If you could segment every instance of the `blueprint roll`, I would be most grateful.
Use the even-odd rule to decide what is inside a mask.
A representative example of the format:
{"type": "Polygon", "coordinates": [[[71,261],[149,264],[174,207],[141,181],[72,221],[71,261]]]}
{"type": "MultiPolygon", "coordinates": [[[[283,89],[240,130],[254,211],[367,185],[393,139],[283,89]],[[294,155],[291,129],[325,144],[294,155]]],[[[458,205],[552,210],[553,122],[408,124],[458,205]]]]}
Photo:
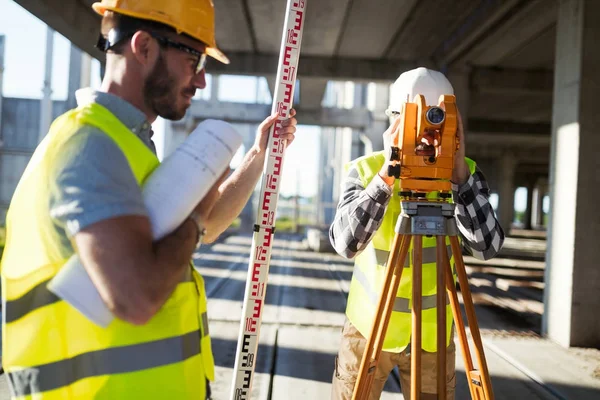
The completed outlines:
{"type": "MultiPolygon", "coordinates": [[[[189,216],[191,212],[225,171],[243,139],[231,125],[223,121],[213,120],[204,120],[189,136],[151,175],[145,182],[142,192],[150,220],[154,240],[159,240],[173,231],[189,216]]],[[[74,254],[48,284],[49,290],[78,310],[90,320],[100,326],[107,327],[115,318],[103,301],[77,254],[74,254]]]]}
{"type": "Polygon", "coordinates": [[[215,120],[205,120],[190,135],[161,165],[147,180],[143,189],[143,197],[148,212],[153,232],[153,239],[159,240],[175,230],[190,214],[197,204],[207,193],[212,186],[228,167],[235,153],[241,144],[242,138],[231,125],[223,121],[215,120]]]}

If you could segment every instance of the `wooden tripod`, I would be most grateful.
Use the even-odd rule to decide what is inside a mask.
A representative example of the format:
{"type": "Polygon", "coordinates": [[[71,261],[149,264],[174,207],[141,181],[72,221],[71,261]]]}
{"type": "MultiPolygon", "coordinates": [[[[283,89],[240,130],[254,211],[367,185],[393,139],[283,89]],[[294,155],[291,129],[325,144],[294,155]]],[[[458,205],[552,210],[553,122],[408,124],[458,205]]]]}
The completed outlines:
{"type": "MultiPolygon", "coordinates": [[[[396,225],[395,235],[387,262],[388,266],[372,328],[369,335],[353,394],[353,400],[367,400],[375,374],[394,303],[411,242],[413,243],[412,310],[411,369],[411,400],[419,400],[421,391],[421,324],[422,302],[413,299],[422,299],[422,239],[423,235],[436,236],[437,293],[437,349],[446,349],[446,296],[444,292],[444,286],[448,293],[464,361],[471,398],[475,400],[490,400],[494,399],[481,338],[460,246],[457,235],[458,231],[454,217],[454,205],[443,201],[402,201],[402,213],[396,225]],[[475,352],[479,369],[475,369],[473,363],[446,247],[446,237],[449,237],[468,322],[475,347],[475,352]]],[[[446,351],[437,351],[437,386],[438,400],[446,400],[446,351]]]]}

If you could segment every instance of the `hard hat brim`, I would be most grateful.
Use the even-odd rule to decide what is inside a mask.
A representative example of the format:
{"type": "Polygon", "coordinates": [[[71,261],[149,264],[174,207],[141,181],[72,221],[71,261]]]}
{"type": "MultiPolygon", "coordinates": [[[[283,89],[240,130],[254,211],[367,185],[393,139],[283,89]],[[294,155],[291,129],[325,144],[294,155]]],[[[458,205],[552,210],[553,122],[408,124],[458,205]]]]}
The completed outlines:
{"type": "MultiPolygon", "coordinates": [[[[207,45],[206,50],[206,54],[211,57],[222,63],[227,64],[231,63],[226,55],[216,47],[207,45]]],[[[116,11],[111,7],[107,7],[103,6],[101,2],[96,2],[92,4],[93,10],[99,15],[103,16],[106,11],[116,11]]],[[[140,18],[140,16],[133,13],[128,13],[131,17],[135,17],[140,18]]]]}
{"type": "Polygon", "coordinates": [[[100,2],[96,2],[92,4],[92,7],[95,12],[100,15],[103,16],[107,8],[105,8],[100,2]]]}
{"type": "Polygon", "coordinates": [[[230,61],[226,55],[217,48],[215,47],[207,47],[206,50],[207,55],[211,57],[224,64],[230,64],[230,61]]]}

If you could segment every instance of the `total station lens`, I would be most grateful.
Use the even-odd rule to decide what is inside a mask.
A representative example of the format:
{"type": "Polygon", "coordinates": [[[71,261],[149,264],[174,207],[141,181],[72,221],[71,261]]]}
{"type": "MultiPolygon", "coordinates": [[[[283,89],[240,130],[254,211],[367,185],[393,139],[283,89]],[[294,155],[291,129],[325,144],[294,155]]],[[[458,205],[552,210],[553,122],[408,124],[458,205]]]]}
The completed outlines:
{"type": "Polygon", "coordinates": [[[432,107],[427,110],[426,114],[426,118],[428,122],[434,125],[438,125],[442,123],[444,121],[445,117],[445,113],[443,109],[439,107],[432,107]]]}

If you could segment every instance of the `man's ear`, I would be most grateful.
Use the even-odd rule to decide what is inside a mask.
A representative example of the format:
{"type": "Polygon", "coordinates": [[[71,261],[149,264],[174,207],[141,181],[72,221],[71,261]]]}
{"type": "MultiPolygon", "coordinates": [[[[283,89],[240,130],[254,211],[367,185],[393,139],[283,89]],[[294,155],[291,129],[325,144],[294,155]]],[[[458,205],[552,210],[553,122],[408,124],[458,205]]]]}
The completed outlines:
{"type": "Polygon", "coordinates": [[[156,57],[157,49],[157,43],[147,32],[143,31],[137,31],[132,37],[130,41],[130,46],[132,53],[136,59],[141,65],[145,66],[154,63],[154,58],[156,57]]]}

